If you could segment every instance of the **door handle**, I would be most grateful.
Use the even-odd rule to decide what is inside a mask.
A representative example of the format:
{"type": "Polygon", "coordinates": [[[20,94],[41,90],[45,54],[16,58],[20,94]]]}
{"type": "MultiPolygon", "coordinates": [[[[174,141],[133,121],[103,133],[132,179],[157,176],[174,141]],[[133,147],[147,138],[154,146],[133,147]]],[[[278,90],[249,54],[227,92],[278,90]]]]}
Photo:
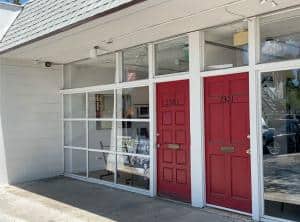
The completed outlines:
{"type": "Polygon", "coordinates": [[[250,148],[246,150],[246,152],[249,156],[251,153],[251,152],[250,148]]]}

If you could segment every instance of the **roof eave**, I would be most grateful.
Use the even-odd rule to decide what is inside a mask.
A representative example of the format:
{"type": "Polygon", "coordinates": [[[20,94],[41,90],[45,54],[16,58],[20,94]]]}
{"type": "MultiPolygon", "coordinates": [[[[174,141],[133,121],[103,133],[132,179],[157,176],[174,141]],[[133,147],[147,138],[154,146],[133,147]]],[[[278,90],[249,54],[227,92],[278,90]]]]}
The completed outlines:
{"type": "Polygon", "coordinates": [[[134,0],[120,5],[116,7],[110,9],[97,14],[90,17],[77,22],[61,28],[48,33],[35,38],[25,42],[12,47],[7,48],[1,51],[1,48],[0,51],[0,55],[4,54],[8,52],[22,47],[33,43],[50,37],[63,32],[67,31],[71,29],[87,23],[91,21],[114,13],[122,10],[136,4],[146,1],[147,0],[134,0]]]}

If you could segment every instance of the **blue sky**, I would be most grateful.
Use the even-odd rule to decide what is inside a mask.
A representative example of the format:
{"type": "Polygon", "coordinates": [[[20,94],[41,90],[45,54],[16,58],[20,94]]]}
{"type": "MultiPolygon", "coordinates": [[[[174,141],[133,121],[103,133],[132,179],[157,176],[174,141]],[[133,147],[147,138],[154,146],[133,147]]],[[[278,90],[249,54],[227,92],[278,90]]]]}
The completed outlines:
{"type": "MultiPolygon", "coordinates": [[[[22,4],[26,3],[28,0],[21,0],[22,4]]],[[[0,2],[8,2],[8,0],[0,0],[0,2]]]]}

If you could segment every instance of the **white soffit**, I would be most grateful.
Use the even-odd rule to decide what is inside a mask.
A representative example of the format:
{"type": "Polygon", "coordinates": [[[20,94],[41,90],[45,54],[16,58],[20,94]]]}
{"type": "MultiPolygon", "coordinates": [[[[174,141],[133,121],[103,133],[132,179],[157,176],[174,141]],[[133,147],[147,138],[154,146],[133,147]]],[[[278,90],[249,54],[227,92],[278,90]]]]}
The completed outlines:
{"type": "Polygon", "coordinates": [[[131,7],[80,26],[56,35],[5,53],[1,56],[12,58],[49,61],[60,63],[67,63],[89,57],[89,51],[93,46],[98,45],[110,51],[113,51],[156,40],[183,33],[227,23],[243,18],[233,14],[239,14],[248,17],[273,11],[293,6],[300,4],[300,0],[276,0],[280,4],[276,7],[272,7],[266,4],[261,6],[258,0],[221,0],[207,1],[191,0],[187,1],[177,0],[148,0],[131,7]],[[113,44],[106,44],[105,41],[113,39],[113,44]],[[230,14],[228,10],[234,13],[230,14]]]}

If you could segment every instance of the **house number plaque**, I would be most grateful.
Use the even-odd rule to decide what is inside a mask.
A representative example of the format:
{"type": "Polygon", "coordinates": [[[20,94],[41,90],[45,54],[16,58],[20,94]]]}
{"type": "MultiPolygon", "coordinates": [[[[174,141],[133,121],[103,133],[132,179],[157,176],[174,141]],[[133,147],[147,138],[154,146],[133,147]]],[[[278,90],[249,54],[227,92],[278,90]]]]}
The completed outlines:
{"type": "Polygon", "coordinates": [[[233,103],[233,96],[221,96],[220,98],[220,102],[223,103],[229,103],[227,104],[233,103]]]}

